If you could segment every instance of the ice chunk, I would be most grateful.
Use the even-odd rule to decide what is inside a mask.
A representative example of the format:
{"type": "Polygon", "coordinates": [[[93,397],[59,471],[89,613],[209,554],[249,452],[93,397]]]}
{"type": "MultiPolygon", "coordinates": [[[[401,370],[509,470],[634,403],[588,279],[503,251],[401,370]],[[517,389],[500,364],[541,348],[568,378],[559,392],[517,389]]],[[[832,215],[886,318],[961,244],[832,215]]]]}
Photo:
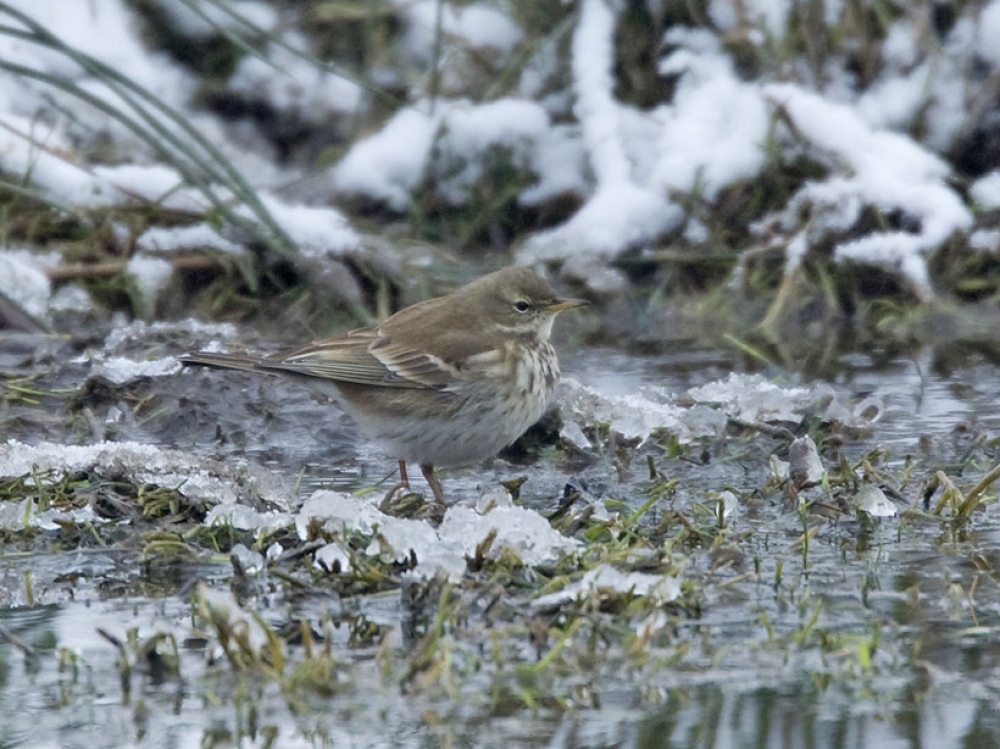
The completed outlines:
{"type": "Polygon", "coordinates": [[[637,393],[614,396],[607,396],[571,378],[564,378],[560,389],[559,404],[570,434],[582,434],[580,424],[609,423],[612,429],[630,439],[646,440],[656,429],[671,430],[683,443],[699,437],[716,435],[725,427],[726,419],[724,414],[708,409],[689,409],[673,403],[673,396],[658,388],[643,388],[637,393]]]}
{"type": "Polygon", "coordinates": [[[814,442],[809,436],[804,436],[793,441],[789,448],[789,469],[788,473],[793,485],[797,489],[821,482],[824,474],[824,469],[820,455],[814,442]]]}
{"type": "Polygon", "coordinates": [[[52,472],[57,479],[69,473],[90,472],[99,477],[127,480],[134,483],[174,488],[193,504],[209,506],[232,503],[247,495],[287,509],[289,495],[273,476],[251,467],[232,467],[217,461],[202,459],[178,450],[165,450],[156,446],[130,442],[103,442],[86,446],[64,445],[44,442],[32,446],[12,439],[0,445],[0,477],[9,478],[52,472]]]}
{"type": "Polygon", "coordinates": [[[178,360],[173,357],[148,361],[136,361],[122,357],[112,357],[96,365],[94,370],[95,374],[105,377],[114,384],[121,385],[143,377],[160,377],[173,375],[181,370],[182,366],[178,360]]]}
{"type": "Polygon", "coordinates": [[[483,501],[483,509],[456,505],[449,508],[439,528],[435,529],[426,521],[391,517],[378,510],[374,497],[356,497],[328,490],[321,490],[314,493],[303,505],[295,521],[301,538],[306,538],[312,523],[319,521],[326,532],[355,531],[373,535],[372,541],[364,551],[364,555],[377,557],[386,562],[402,563],[415,560],[416,566],[407,574],[423,579],[430,579],[440,571],[455,580],[465,573],[466,561],[487,536],[495,532],[495,537],[487,553],[487,558],[496,558],[503,550],[514,551],[525,565],[536,565],[577,548],[577,542],[555,531],[544,517],[533,511],[515,506],[507,499],[492,494],[483,501]]]}
{"type": "Polygon", "coordinates": [[[895,517],[899,513],[894,503],[888,499],[882,489],[874,485],[866,484],[854,498],[853,503],[857,511],[873,518],[890,517],[895,517]]]}

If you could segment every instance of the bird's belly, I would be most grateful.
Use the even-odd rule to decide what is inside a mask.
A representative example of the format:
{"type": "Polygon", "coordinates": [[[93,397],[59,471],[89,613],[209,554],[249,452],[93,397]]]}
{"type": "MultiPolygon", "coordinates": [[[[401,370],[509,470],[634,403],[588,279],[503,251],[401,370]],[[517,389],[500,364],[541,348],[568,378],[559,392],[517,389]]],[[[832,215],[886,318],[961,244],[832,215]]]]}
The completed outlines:
{"type": "Polygon", "coordinates": [[[558,364],[553,353],[538,360],[524,363],[514,371],[479,372],[477,376],[466,377],[443,391],[356,387],[349,392],[342,383],[340,401],[366,435],[381,443],[392,456],[412,463],[445,467],[472,464],[491,457],[518,438],[542,416],[554,396],[559,376],[558,364]]]}
{"type": "Polygon", "coordinates": [[[410,418],[377,436],[386,446],[390,453],[409,462],[445,467],[465,465],[481,461],[494,455],[519,437],[543,415],[549,399],[532,401],[506,402],[497,400],[469,402],[447,419],[428,417],[410,418]]]}

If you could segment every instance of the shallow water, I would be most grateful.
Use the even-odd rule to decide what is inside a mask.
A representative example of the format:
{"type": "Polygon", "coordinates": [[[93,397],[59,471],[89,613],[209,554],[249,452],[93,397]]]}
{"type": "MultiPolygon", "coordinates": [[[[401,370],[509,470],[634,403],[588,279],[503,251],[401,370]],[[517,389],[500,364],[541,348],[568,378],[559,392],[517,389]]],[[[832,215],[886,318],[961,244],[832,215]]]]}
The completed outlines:
{"type": "MultiPolygon", "coordinates": [[[[273,685],[249,683],[228,671],[205,665],[212,648],[192,627],[190,598],[196,579],[225,589],[231,572],[225,554],[188,565],[149,568],[138,563],[136,553],[96,549],[58,551],[58,542],[37,546],[9,534],[0,546],[0,625],[35,649],[33,658],[0,638],[0,746],[356,746],[747,747],[797,746],[864,747],[975,745],[1000,731],[994,706],[1000,693],[1000,675],[995,668],[1000,607],[1000,522],[991,503],[965,524],[914,516],[865,523],[848,514],[822,522],[803,552],[801,517],[784,503],[755,492],[767,479],[766,448],[723,438],[705,448],[713,458],[702,466],[646,450],[680,486],[670,506],[689,508],[725,487],[740,493],[742,508],[728,523],[729,544],[693,557],[686,575],[705,590],[699,616],[684,618],[650,644],[650,660],[639,664],[610,651],[584,672],[563,675],[557,683],[572,704],[484,713],[464,703],[410,692],[380,675],[375,645],[357,646],[348,635],[359,619],[396,631],[388,646],[401,653],[414,646],[401,633],[407,614],[396,591],[347,598],[328,592],[290,601],[265,583],[253,603],[267,621],[328,619],[338,624],[329,637],[346,679],[336,694],[295,705],[273,685]],[[122,639],[133,626],[146,636],[155,631],[180,632],[181,679],[160,680],[139,668],[124,685],[117,675],[118,651],[96,631],[101,628],[122,639]]],[[[110,424],[111,397],[93,396],[91,427],[54,417],[32,420],[38,409],[8,403],[0,414],[9,437],[87,442],[97,422],[110,430],[109,437],[163,443],[226,460],[255,462],[280,475],[304,497],[317,485],[354,489],[391,477],[394,462],[357,438],[351,423],[301,390],[278,381],[200,372],[150,380],[139,394],[157,393],[159,408],[110,424]]],[[[900,504],[920,508],[921,480],[940,469],[967,488],[990,467],[997,431],[1000,368],[976,353],[947,363],[928,348],[914,357],[889,358],[859,353],[843,355],[833,386],[848,403],[874,395],[885,407],[870,433],[846,435],[839,451],[851,462],[881,447],[883,475],[896,476],[900,504]]],[[[737,352],[680,344],[661,354],[637,356],[606,348],[563,356],[563,372],[610,396],[651,383],[679,393],[744,366],[737,352]]],[[[521,496],[528,505],[548,510],[566,483],[583,483],[599,495],[641,504],[644,459],[623,470],[608,455],[583,462],[560,459],[513,465],[498,459],[481,468],[446,473],[446,491],[459,496],[514,475],[529,477],[521,496]]],[[[9,371],[26,371],[23,340],[6,353],[9,371]]],[[[768,369],[764,374],[784,386],[807,382],[798,374],[768,369]]],[[[65,366],[58,386],[86,376],[88,363],[65,366]]],[[[490,679],[472,674],[463,689],[490,688],[490,679]]],[[[654,507],[648,520],[654,524],[668,508],[654,507]]]]}

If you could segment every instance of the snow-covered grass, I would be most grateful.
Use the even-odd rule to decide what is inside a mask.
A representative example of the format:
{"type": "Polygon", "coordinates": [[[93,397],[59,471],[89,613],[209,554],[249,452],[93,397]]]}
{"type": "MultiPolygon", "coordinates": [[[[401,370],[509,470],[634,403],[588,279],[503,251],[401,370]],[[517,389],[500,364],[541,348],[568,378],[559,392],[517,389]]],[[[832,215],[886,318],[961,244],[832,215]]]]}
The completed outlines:
{"type": "Polygon", "coordinates": [[[485,240],[517,249],[512,258],[523,263],[553,263],[600,295],[625,286],[609,267],[624,257],[647,258],[650,270],[676,249],[694,263],[701,254],[730,253],[735,273],[764,246],[782,256],[782,269],[759,294],[788,286],[803,266],[837,267],[843,260],[893,276],[919,300],[929,301],[944,290],[928,264],[943,248],[981,251],[986,245],[977,212],[1000,205],[991,82],[1000,69],[1000,0],[974,5],[954,3],[931,24],[916,5],[828,2],[812,15],[788,0],[711,0],[705,18],[681,9],[670,16],[600,0],[562,6],[536,27],[544,11],[483,0],[471,3],[401,2],[333,23],[317,23],[319,9],[292,10],[266,2],[157,2],[143,10],[120,0],[99,0],[68,6],[58,0],[16,0],[0,4],[0,16],[24,32],[0,34],[0,164],[9,194],[34,198],[43,209],[88,218],[148,207],[182,213],[186,220],[158,227],[155,214],[129,229],[121,250],[138,258],[123,266],[147,292],[164,287],[167,267],[144,256],[198,246],[238,255],[248,242],[334,264],[345,254],[366,252],[343,207],[388,216],[417,236],[455,240],[466,250],[485,240]],[[195,49],[225,48],[215,72],[205,59],[192,67],[171,52],[185,37],[195,49]],[[659,81],[658,96],[631,96],[630,84],[638,79],[659,81]],[[333,143],[328,169],[316,167],[317,149],[333,143]],[[788,171],[781,189],[773,190],[773,175],[788,171]],[[146,40],[168,37],[158,50],[146,40]]]}

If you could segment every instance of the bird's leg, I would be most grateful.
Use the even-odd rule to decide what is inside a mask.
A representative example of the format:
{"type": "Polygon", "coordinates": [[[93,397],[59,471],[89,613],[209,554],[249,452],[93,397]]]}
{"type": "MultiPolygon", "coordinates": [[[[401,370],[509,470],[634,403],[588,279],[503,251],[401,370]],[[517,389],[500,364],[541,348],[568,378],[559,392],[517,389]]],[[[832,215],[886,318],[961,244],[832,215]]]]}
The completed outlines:
{"type": "Polygon", "coordinates": [[[383,502],[387,502],[395,496],[399,491],[405,489],[408,493],[410,490],[410,486],[407,473],[405,461],[399,460],[400,481],[393,486],[384,497],[383,502]]]}
{"type": "Polygon", "coordinates": [[[435,476],[433,466],[429,464],[421,464],[420,467],[424,477],[431,489],[435,500],[438,504],[445,505],[442,487],[439,479],[435,476]]]}

